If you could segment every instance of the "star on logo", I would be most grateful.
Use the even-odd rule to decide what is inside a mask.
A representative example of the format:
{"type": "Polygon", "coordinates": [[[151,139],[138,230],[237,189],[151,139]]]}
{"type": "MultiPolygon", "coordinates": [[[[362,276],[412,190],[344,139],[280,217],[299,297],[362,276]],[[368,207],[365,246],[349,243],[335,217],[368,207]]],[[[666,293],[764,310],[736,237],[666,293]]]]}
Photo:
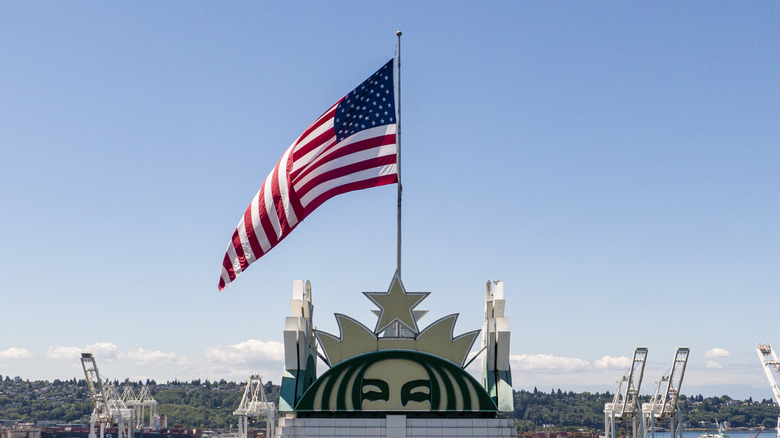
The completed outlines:
{"type": "Polygon", "coordinates": [[[417,320],[414,309],[419,303],[429,295],[429,292],[407,292],[396,272],[387,293],[379,292],[364,292],[364,295],[380,308],[379,318],[376,326],[375,333],[380,333],[396,321],[403,325],[413,332],[415,335],[419,333],[416,322],[417,320]]]}

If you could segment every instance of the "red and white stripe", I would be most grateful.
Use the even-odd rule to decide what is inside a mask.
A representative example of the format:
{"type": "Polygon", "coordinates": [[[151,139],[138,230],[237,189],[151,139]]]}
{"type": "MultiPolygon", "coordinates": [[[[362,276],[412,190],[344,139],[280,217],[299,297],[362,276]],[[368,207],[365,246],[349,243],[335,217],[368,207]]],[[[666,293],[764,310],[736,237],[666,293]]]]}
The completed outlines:
{"type": "Polygon", "coordinates": [[[247,209],[234,232],[224,257],[219,284],[220,291],[231,282],[253,262],[268,252],[290,233],[302,220],[324,202],[336,195],[352,191],[394,183],[398,181],[397,170],[396,123],[362,130],[338,143],[334,126],[334,115],[341,99],[314,122],[286,151],[266,179],[247,209]]]}

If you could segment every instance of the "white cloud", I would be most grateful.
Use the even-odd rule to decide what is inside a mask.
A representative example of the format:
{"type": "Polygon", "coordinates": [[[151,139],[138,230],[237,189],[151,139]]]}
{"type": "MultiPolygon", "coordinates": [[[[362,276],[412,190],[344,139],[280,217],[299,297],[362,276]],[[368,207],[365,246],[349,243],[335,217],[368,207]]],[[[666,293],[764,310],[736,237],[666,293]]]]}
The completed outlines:
{"type": "Polygon", "coordinates": [[[599,369],[624,369],[630,367],[632,362],[631,358],[624,356],[616,357],[606,356],[606,355],[601,358],[593,362],[594,368],[599,369]]]}
{"type": "Polygon", "coordinates": [[[225,346],[215,346],[207,348],[205,352],[206,358],[213,361],[217,361],[229,364],[242,364],[259,361],[264,362],[270,361],[277,362],[282,362],[284,359],[284,347],[283,343],[271,341],[267,342],[255,340],[249,340],[237,344],[225,346]]]}
{"type": "Polygon", "coordinates": [[[120,352],[117,346],[110,342],[99,342],[99,343],[88,345],[86,345],[83,351],[86,352],[91,352],[96,358],[100,358],[100,360],[106,362],[111,363],[119,356],[120,352]]]}
{"type": "Polygon", "coordinates": [[[713,348],[713,349],[706,351],[704,355],[705,358],[710,358],[729,357],[730,353],[726,350],[722,348],[713,348]]]}
{"type": "Polygon", "coordinates": [[[46,353],[44,353],[44,358],[62,361],[76,361],[80,356],[82,350],[77,347],[70,347],[59,346],[55,347],[49,347],[46,353]]]}
{"type": "MultiPolygon", "coordinates": [[[[101,342],[89,345],[82,348],[70,346],[50,346],[43,356],[46,360],[59,362],[54,366],[62,372],[81,374],[79,360],[82,352],[92,352],[100,367],[101,376],[121,379],[126,377],[135,380],[154,379],[158,381],[189,380],[200,378],[214,380],[223,379],[241,381],[254,374],[260,374],[266,376],[265,380],[278,381],[283,373],[284,363],[284,346],[281,342],[249,340],[232,345],[219,345],[205,348],[200,355],[190,356],[178,356],[172,352],[139,348],[122,349],[110,342],[101,342]]],[[[12,350],[0,351],[0,359],[10,355],[12,350]]],[[[45,378],[62,378],[61,374],[45,378]]],[[[14,354],[21,354],[14,350],[14,354]]]]}
{"type": "Polygon", "coordinates": [[[146,366],[156,364],[162,364],[177,363],[175,353],[168,353],[160,351],[150,351],[139,348],[128,350],[119,354],[120,358],[126,358],[133,362],[135,365],[142,366],[146,366]]]}
{"type": "Polygon", "coordinates": [[[24,348],[11,347],[5,350],[0,350],[0,359],[31,359],[34,355],[30,351],[24,348]]]}
{"type": "Polygon", "coordinates": [[[64,361],[70,361],[77,362],[83,352],[88,352],[93,353],[94,357],[102,362],[112,363],[121,353],[115,344],[108,342],[99,342],[99,343],[88,345],[82,348],[70,346],[63,346],[49,347],[44,355],[45,358],[50,359],[64,361]]]}
{"type": "Polygon", "coordinates": [[[249,340],[232,345],[219,345],[210,347],[204,350],[204,358],[199,360],[197,366],[202,375],[214,378],[224,378],[230,380],[244,380],[251,375],[259,374],[267,381],[278,381],[281,377],[284,366],[284,345],[279,342],[269,341],[249,340]]]}
{"type": "Polygon", "coordinates": [[[177,361],[174,353],[168,353],[160,351],[151,351],[140,348],[122,351],[115,344],[108,342],[102,342],[94,344],[88,345],[82,348],[61,346],[49,347],[43,357],[50,359],[69,362],[77,362],[83,352],[88,352],[93,353],[95,359],[101,362],[112,363],[119,361],[129,360],[136,365],[143,366],[156,363],[168,363],[177,361]]]}
{"type": "Polygon", "coordinates": [[[724,368],[723,366],[711,360],[707,362],[706,367],[706,368],[711,369],[720,369],[724,368]]]}
{"type": "Polygon", "coordinates": [[[584,359],[561,357],[543,354],[531,355],[527,355],[511,355],[510,359],[513,369],[520,371],[537,371],[560,372],[566,372],[584,370],[591,368],[590,363],[584,359]]]}

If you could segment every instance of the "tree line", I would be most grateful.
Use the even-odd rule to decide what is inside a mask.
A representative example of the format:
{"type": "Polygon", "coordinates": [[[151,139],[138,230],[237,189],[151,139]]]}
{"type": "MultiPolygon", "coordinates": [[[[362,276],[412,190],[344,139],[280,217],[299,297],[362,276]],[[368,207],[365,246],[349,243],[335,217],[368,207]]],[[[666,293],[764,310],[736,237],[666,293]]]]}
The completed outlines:
{"type": "MultiPolygon", "coordinates": [[[[153,380],[133,382],[126,380],[113,382],[120,392],[128,385],[137,390],[145,384],[158,403],[158,413],[167,416],[169,427],[177,425],[187,428],[212,429],[228,429],[236,427],[237,419],[232,413],[240,403],[244,390],[244,382],[194,380],[189,382],[173,381],[159,384],[153,380]]],[[[23,422],[55,421],[59,423],[88,423],[93,408],[85,379],[41,381],[14,380],[0,376],[0,420],[16,420],[23,422]]],[[[515,410],[513,415],[520,431],[530,431],[547,429],[566,430],[604,430],[604,404],[613,400],[613,394],[553,390],[546,392],[535,390],[531,391],[514,391],[515,410]]],[[[686,427],[693,428],[716,420],[729,422],[732,428],[775,428],[780,410],[772,400],[734,400],[727,396],[711,397],[681,395],[679,402],[686,427]]],[[[269,381],[265,383],[265,391],[269,400],[278,403],[280,387],[269,381]]],[[[265,425],[261,419],[254,427],[261,428],[265,425]]],[[[644,395],[642,402],[650,401],[644,395]]]]}
{"type": "MultiPolygon", "coordinates": [[[[548,392],[537,391],[536,387],[533,391],[514,391],[515,409],[514,415],[519,431],[533,431],[550,427],[560,430],[604,430],[604,404],[613,401],[614,395],[609,392],[601,393],[582,392],[578,393],[552,390],[548,392]]],[[[754,429],[775,428],[780,410],[774,401],[765,399],[759,402],[751,400],[735,400],[725,395],[720,397],[705,397],[701,395],[691,396],[680,395],[678,403],[682,413],[682,420],[686,428],[700,428],[717,420],[721,422],[728,421],[731,428],[747,428],[754,429]]],[[[640,403],[650,402],[650,396],[641,396],[640,403]]],[[[626,435],[626,425],[618,425],[622,433],[626,435]]]]}
{"type": "MultiPolygon", "coordinates": [[[[158,384],[153,379],[145,382],[117,381],[112,382],[120,394],[126,386],[132,387],[137,392],[144,384],[158,403],[157,413],[167,417],[169,429],[179,425],[185,428],[214,429],[228,429],[236,427],[237,417],[233,416],[233,412],[240,404],[245,386],[243,381],[239,383],[222,380],[212,382],[198,379],[188,382],[183,382],[176,380],[158,384]]],[[[88,424],[94,407],[85,380],[56,380],[52,382],[42,381],[13,380],[0,376],[0,420],[36,423],[43,421],[55,421],[59,423],[79,423],[88,424]]],[[[264,389],[269,400],[278,403],[280,387],[269,381],[265,383],[264,389]]],[[[265,427],[262,421],[257,427],[265,427]]]]}

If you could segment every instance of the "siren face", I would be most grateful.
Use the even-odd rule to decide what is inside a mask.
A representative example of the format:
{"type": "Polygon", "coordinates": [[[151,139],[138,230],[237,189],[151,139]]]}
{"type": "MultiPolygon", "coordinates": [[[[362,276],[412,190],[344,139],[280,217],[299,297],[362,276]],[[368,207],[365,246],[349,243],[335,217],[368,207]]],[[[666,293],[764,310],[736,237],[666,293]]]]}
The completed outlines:
{"type": "Polygon", "coordinates": [[[377,362],[367,367],[362,379],[362,392],[361,409],[365,411],[381,411],[412,410],[431,411],[431,382],[425,369],[419,364],[410,360],[402,359],[390,359],[383,361],[377,362]]]}

